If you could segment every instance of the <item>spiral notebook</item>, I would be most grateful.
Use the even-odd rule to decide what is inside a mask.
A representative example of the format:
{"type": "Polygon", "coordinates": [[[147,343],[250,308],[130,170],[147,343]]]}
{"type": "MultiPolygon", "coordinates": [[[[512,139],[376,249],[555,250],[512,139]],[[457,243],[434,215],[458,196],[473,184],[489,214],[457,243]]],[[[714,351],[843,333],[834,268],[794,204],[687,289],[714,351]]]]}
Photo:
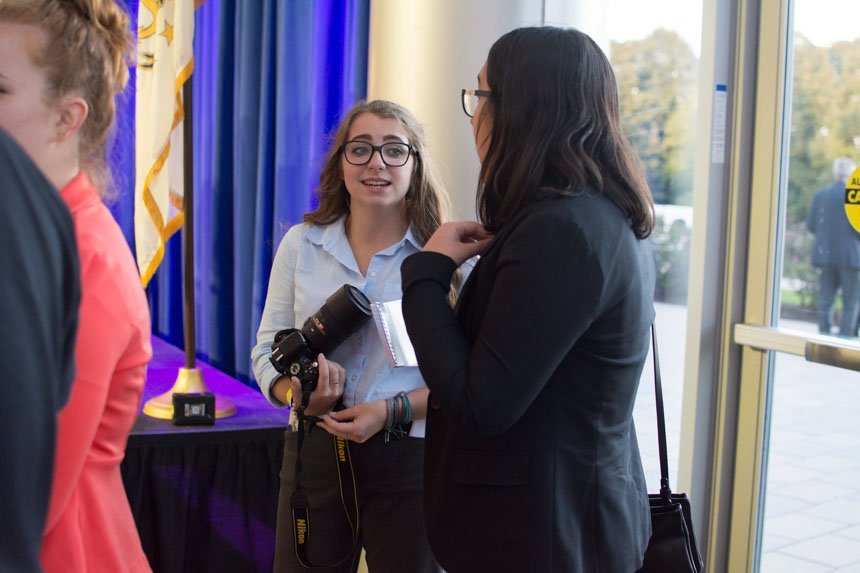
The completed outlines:
{"type": "Polygon", "coordinates": [[[417,359],[407,332],[402,312],[401,299],[392,301],[372,303],[372,313],[384,346],[387,352],[391,367],[418,366],[417,359]]]}

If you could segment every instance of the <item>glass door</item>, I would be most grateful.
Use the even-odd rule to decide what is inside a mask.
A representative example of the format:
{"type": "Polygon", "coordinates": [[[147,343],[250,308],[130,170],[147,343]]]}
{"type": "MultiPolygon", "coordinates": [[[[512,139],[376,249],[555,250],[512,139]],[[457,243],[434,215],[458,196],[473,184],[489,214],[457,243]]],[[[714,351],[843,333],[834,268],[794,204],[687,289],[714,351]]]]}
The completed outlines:
{"type": "Polygon", "coordinates": [[[860,95],[860,3],[847,0],[762,1],[759,17],[758,69],[746,277],[743,322],[734,326],[734,342],[742,346],[736,451],[728,571],[795,572],[860,571],[860,343],[857,336],[860,299],[860,224],[856,230],[849,220],[852,180],[860,184],[860,95]]]}

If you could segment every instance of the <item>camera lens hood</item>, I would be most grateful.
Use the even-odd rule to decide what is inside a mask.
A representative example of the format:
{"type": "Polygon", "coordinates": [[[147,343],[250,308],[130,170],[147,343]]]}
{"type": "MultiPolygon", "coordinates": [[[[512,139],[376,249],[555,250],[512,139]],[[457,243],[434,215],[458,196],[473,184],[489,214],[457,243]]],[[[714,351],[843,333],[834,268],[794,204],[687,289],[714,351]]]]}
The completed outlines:
{"type": "Polygon", "coordinates": [[[327,353],[339,346],[344,340],[359,329],[371,317],[370,301],[358,288],[345,284],[331,295],[317,312],[306,320],[301,330],[306,338],[311,349],[317,352],[327,353]]]}

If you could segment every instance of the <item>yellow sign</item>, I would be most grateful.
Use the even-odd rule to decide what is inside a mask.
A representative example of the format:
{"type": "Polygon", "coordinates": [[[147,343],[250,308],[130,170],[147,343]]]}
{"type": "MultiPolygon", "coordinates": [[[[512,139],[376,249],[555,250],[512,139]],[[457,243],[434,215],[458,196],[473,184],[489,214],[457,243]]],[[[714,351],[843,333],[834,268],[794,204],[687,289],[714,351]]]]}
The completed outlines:
{"type": "Polygon", "coordinates": [[[851,174],[846,183],[844,206],[847,217],[853,228],[860,233],[860,166],[851,174]]]}

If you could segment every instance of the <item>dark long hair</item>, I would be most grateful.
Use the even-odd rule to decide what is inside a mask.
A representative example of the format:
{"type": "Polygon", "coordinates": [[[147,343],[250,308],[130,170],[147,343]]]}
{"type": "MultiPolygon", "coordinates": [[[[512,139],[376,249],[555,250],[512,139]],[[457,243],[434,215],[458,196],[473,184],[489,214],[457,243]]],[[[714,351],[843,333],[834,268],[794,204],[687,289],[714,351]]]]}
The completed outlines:
{"type": "Polygon", "coordinates": [[[480,219],[491,231],[497,231],[525,207],[548,195],[571,195],[583,192],[589,187],[613,201],[626,215],[636,236],[641,239],[649,235],[654,225],[653,201],[642,165],[621,128],[615,76],[605,55],[589,36],[577,30],[551,27],[532,27],[513,30],[496,40],[487,57],[486,77],[491,94],[478,121],[488,116],[492,121],[492,134],[481,169],[477,200],[480,219]]]}

